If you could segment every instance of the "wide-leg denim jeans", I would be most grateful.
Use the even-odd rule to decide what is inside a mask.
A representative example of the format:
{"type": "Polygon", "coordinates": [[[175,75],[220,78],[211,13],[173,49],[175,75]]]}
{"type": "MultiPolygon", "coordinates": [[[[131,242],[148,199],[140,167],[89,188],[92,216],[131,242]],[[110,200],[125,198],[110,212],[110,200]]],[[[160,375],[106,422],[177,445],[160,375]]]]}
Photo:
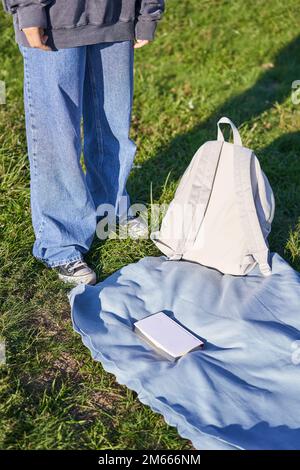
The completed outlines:
{"type": "Polygon", "coordinates": [[[24,95],[27,139],[31,178],[31,206],[33,226],[36,238],[33,249],[33,255],[52,267],[81,259],[90,247],[95,233],[97,209],[100,204],[113,204],[117,217],[124,217],[130,204],[126,188],[126,183],[133,161],[136,148],[129,136],[133,89],[133,41],[124,41],[69,48],[48,52],[37,49],[20,46],[24,61],[24,95]],[[82,141],[85,167],[84,172],[81,163],[82,141]],[[83,140],[81,130],[81,119],[83,118],[83,140]]]}

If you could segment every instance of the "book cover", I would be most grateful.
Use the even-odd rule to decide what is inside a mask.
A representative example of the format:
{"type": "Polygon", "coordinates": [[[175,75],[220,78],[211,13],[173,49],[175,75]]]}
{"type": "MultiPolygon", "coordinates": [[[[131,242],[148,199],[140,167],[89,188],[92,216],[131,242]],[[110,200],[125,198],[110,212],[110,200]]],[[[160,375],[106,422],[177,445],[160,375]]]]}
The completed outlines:
{"type": "Polygon", "coordinates": [[[176,360],[191,351],[203,348],[204,343],[198,338],[163,312],[158,312],[134,323],[134,331],[160,354],[171,360],[176,360]]]}

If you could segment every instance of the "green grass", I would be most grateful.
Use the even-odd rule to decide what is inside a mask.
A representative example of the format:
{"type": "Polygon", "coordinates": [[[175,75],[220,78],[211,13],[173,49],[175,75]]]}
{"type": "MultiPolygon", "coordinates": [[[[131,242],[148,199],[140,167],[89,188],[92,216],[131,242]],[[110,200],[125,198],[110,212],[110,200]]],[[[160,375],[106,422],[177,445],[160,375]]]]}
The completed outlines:
{"type": "MultiPolygon", "coordinates": [[[[300,107],[291,103],[291,82],[300,78],[299,2],[295,0],[252,1],[202,0],[168,1],[166,15],[153,44],[136,52],[135,75],[135,97],[132,134],[138,145],[136,165],[128,182],[133,201],[150,203],[151,190],[155,202],[167,202],[171,199],[179,177],[200,144],[215,137],[215,126],[218,116],[227,115],[239,124],[245,143],[255,150],[274,190],[277,206],[270,242],[271,248],[286,258],[296,269],[300,270],[300,130],[300,107]]],[[[134,393],[117,384],[113,376],[104,372],[101,364],[94,362],[78,336],[72,331],[67,293],[69,289],[57,280],[54,273],[31,257],[33,238],[30,217],[29,192],[29,173],[26,150],[22,96],[22,59],[14,42],[10,18],[1,13],[0,58],[0,79],[5,80],[7,88],[7,104],[0,106],[1,202],[1,335],[7,341],[7,365],[0,368],[0,447],[7,449],[176,449],[191,448],[191,444],[178,436],[176,430],[166,425],[161,417],[139,403],[134,393]]],[[[104,243],[95,242],[88,258],[102,280],[119,268],[142,257],[158,253],[149,241],[136,242],[109,240],[104,243]]]]}

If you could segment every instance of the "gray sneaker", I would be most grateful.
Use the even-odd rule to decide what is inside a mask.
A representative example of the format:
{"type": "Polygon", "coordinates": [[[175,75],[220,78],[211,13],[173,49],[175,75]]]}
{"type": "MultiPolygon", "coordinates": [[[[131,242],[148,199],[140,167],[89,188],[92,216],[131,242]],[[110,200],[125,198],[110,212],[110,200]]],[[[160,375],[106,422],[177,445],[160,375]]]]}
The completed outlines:
{"type": "Polygon", "coordinates": [[[58,276],[63,282],[77,285],[81,284],[85,284],[94,285],[96,282],[96,275],[94,271],[90,268],[84,260],[80,260],[72,262],[53,268],[58,272],[58,276]]]}

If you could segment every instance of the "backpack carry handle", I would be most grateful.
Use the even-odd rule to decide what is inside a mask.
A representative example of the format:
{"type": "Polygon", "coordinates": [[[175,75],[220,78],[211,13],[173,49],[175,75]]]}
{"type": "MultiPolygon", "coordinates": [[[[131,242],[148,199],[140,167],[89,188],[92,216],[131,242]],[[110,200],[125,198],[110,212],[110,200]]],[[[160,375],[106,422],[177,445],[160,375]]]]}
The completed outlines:
{"type": "Polygon", "coordinates": [[[222,117],[218,122],[217,125],[218,129],[217,140],[219,141],[223,141],[225,140],[221,129],[220,126],[220,124],[229,124],[231,127],[233,134],[233,141],[235,145],[239,145],[242,146],[242,141],[238,130],[234,124],[230,119],[226,117],[222,117]]]}

